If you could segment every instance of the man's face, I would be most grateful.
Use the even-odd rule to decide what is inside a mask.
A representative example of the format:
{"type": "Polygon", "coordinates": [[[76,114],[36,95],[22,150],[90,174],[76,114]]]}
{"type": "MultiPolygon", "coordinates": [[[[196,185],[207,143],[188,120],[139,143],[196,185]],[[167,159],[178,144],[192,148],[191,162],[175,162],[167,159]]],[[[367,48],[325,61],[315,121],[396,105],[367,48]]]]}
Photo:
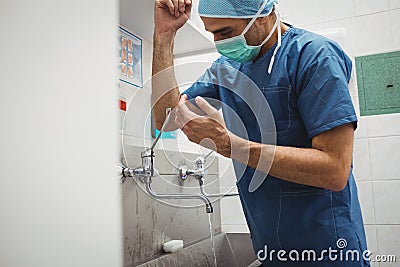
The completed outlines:
{"type": "MultiPolygon", "coordinates": [[[[213,33],[214,37],[214,41],[218,41],[229,38],[237,36],[241,34],[251,19],[243,19],[221,18],[217,18],[201,17],[205,26],[205,29],[209,32],[213,33]]],[[[259,43],[257,31],[255,23],[249,30],[245,35],[248,45],[258,45],[259,43]]]]}

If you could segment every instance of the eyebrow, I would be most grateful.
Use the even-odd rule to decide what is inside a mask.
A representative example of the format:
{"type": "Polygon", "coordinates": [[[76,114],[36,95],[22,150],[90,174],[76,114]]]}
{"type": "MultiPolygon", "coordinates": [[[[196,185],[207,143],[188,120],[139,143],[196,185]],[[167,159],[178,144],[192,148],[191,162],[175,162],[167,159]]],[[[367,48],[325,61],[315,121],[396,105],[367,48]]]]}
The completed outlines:
{"type": "Polygon", "coordinates": [[[211,32],[214,34],[220,33],[228,30],[232,30],[232,27],[228,26],[221,28],[217,30],[211,32]]]}

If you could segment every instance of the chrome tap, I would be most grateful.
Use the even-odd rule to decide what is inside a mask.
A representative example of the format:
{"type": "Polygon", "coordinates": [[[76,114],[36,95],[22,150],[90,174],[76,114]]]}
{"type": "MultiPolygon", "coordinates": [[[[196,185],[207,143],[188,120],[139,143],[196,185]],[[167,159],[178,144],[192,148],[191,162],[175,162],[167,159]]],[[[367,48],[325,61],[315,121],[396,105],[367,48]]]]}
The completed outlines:
{"type": "Polygon", "coordinates": [[[153,153],[147,149],[142,152],[141,151],[141,156],[142,164],[136,168],[132,169],[133,168],[128,168],[124,166],[119,167],[121,171],[121,179],[123,184],[126,180],[126,178],[130,177],[135,178],[135,177],[140,179],[140,181],[144,183],[146,178],[149,177],[158,176],[158,171],[154,169],[153,164],[153,159],[151,159],[155,156],[151,154],[153,153]]]}
{"type": "Polygon", "coordinates": [[[195,161],[195,165],[194,169],[189,169],[185,166],[181,166],[179,169],[179,174],[181,178],[181,179],[185,181],[189,176],[192,176],[198,180],[199,185],[201,194],[207,197],[213,198],[226,197],[232,197],[240,195],[237,193],[228,193],[214,194],[210,194],[206,193],[204,188],[205,174],[205,159],[211,155],[214,151],[212,151],[204,157],[198,157],[195,161]]]}
{"type": "Polygon", "coordinates": [[[133,178],[137,178],[146,185],[146,190],[149,195],[156,199],[197,199],[202,200],[205,204],[206,209],[206,213],[213,213],[213,207],[211,202],[209,198],[203,194],[160,194],[155,192],[151,186],[152,182],[152,178],[159,175],[158,171],[153,167],[153,159],[154,155],[148,153],[149,150],[144,150],[141,155],[142,159],[142,165],[134,169],[132,169],[125,167],[118,167],[121,171],[121,178],[123,183],[129,177],[133,178]]]}
{"type": "Polygon", "coordinates": [[[209,198],[203,194],[159,194],[154,191],[151,186],[152,182],[152,177],[155,177],[159,175],[158,171],[154,167],[154,149],[156,144],[160,138],[163,131],[170,118],[170,113],[169,113],[159,134],[151,147],[151,148],[146,149],[141,153],[141,157],[142,163],[138,168],[132,169],[122,166],[117,167],[120,171],[121,178],[121,182],[124,183],[128,177],[134,178],[138,178],[141,182],[146,184],[146,190],[149,195],[156,199],[197,199],[202,200],[205,204],[206,209],[206,213],[213,213],[213,207],[211,202],[209,198]]]}

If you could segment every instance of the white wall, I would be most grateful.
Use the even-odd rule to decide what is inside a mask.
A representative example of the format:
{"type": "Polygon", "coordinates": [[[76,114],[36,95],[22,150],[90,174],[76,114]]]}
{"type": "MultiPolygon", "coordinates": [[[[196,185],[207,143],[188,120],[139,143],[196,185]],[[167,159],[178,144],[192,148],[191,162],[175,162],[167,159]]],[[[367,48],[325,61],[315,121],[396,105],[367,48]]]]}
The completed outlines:
{"type": "Polygon", "coordinates": [[[0,55],[0,200],[0,266],[8,267],[27,266],[122,266],[121,203],[118,180],[115,174],[115,166],[117,162],[117,128],[116,47],[117,1],[33,1],[7,0],[0,2],[0,30],[1,34],[0,55]]]}

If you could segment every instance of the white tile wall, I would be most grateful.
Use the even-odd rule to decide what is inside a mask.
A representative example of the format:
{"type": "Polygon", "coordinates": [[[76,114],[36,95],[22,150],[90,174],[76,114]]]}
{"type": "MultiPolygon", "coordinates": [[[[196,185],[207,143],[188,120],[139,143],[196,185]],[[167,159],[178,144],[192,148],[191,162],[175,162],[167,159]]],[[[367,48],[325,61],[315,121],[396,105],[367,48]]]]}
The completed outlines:
{"type": "Polygon", "coordinates": [[[379,265],[382,267],[395,267],[399,266],[400,244],[400,225],[377,225],[377,235],[379,250],[380,255],[396,255],[397,262],[391,263],[386,262],[379,265]]]}
{"type": "Polygon", "coordinates": [[[372,179],[375,180],[400,179],[400,140],[400,135],[395,137],[371,138],[368,139],[369,145],[369,149],[372,179]]]}
{"type": "Polygon", "coordinates": [[[346,51],[352,56],[357,56],[381,52],[390,51],[394,49],[393,42],[392,31],[390,26],[390,11],[378,13],[335,21],[330,21],[322,23],[308,25],[307,29],[314,31],[321,31],[322,29],[335,28],[342,28],[346,29],[348,41],[346,43],[347,48],[346,51]]]}
{"type": "MultiPolygon", "coordinates": [[[[393,39],[394,49],[399,49],[400,47],[400,33],[399,35],[400,29],[400,4],[398,4],[397,10],[392,10],[390,13],[391,26],[393,39]]],[[[400,3],[400,0],[397,0],[398,3],[400,3]]]]}
{"type": "Polygon", "coordinates": [[[352,97],[352,101],[355,109],[358,120],[358,125],[354,135],[355,139],[359,139],[366,138],[367,136],[367,119],[364,117],[362,117],[360,116],[359,101],[358,97],[352,97]]]}
{"type": "Polygon", "coordinates": [[[223,219],[223,225],[244,225],[247,223],[246,222],[241,205],[239,197],[226,197],[221,200],[221,215],[223,219]]]}
{"type": "Polygon", "coordinates": [[[280,10],[282,10],[283,15],[287,17],[288,20],[297,24],[306,25],[323,22],[330,21],[334,21],[346,18],[352,17],[354,13],[353,1],[344,0],[326,1],[318,1],[308,0],[302,1],[300,5],[298,1],[294,0],[288,0],[286,1],[281,1],[280,6],[280,10]]]}
{"type": "Polygon", "coordinates": [[[354,0],[355,15],[358,16],[374,13],[380,12],[388,10],[389,6],[389,0],[354,0]]]}
{"type": "Polygon", "coordinates": [[[353,103],[354,108],[356,112],[357,117],[360,118],[360,110],[359,103],[359,99],[356,95],[356,97],[353,97],[351,98],[353,103]]]}
{"type": "Polygon", "coordinates": [[[189,141],[187,137],[183,133],[182,131],[178,129],[177,132],[177,138],[175,139],[161,139],[155,148],[159,149],[172,150],[183,152],[187,152],[196,153],[200,155],[206,154],[204,153],[205,149],[203,149],[198,145],[189,141]]]}
{"type": "Polygon", "coordinates": [[[359,139],[366,138],[367,136],[367,118],[365,117],[359,117],[358,120],[358,126],[355,132],[355,136],[354,134],[355,139],[359,139]]]}
{"type": "Polygon", "coordinates": [[[353,162],[353,174],[357,182],[358,181],[362,181],[371,180],[370,164],[369,159],[369,153],[368,140],[366,139],[355,139],[354,143],[353,162]]]}
{"type": "Polygon", "coordinates": [[[400,7],[400,0],[389,0],[389,8],[392,9],[399,9],[400,7]]]}
{"type": "Polygon", "coordinates": [[[354,98],[358,97],[358,89],[357,84],[356,71],[354,65],[355,67],[355,58],[352,58],[353,68],[353,73],[349,83],[349,89],[351,97],[354,98]]]}
{"type": "Polygon", "coordinates": [[[368,121],[367,127],[368,133],[368,137],[375,137],[396,136],[400,136],[400,113],[396,113],[398,114],[379,115],[375,116],[370,116],[366,117],[368,121]]]}
{"type": "Polygon", "coordinates": [[[372,182],[368,181],[357,182],[358,187],[359,197],[360,204],[362,209],[364,224],[375,225],[374,201],[372,186],[372,182]]]}
{"type": "Polygon", "coordinates": [[[377,224],[395,224],[400,225],[400,214],[399,210],[400,196],[400,179],[395,181],[385,181],[373,182],[374,201],[375,205],[376,221],[377,224]]]}
{"type": "MultiPolygon", "coordinates": [[[[365,228],[366,235],[367,241],[368,250],[369,250],[375,254],[377,254],[379,253],[378,248],[378,243],[377,239],[376,226],[374,225],[366,225],[365,228]]],[[[370,265],[373,267],[379,267],[379,263],[374,263],[370,265]]]]}
{"type": "Polygon", "coordinates": [[[221,156],[219,158],[219,168],[220,182],[220,186],[223,187],[232,187],[232,186],[236,187],[236,176],[233,167],[232,160],[228,159],[221,156]]]}

